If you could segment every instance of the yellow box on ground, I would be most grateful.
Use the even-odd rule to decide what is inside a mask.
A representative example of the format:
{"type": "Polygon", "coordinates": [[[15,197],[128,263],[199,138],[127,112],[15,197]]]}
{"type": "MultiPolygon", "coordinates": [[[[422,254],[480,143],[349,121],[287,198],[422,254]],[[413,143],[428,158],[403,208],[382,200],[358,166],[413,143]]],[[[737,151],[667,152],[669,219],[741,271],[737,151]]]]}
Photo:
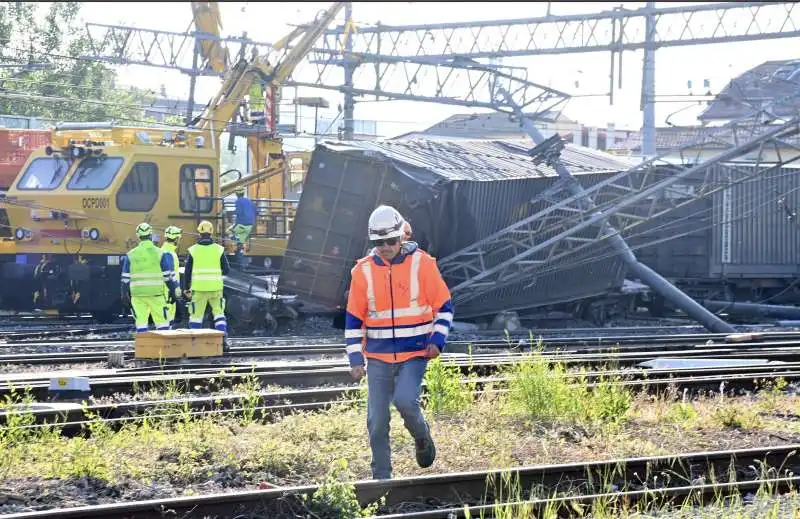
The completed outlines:
{"type": "Polygon", "coordinates": [[[166,330],[137,333],[135,340],[135,359],[156,359],[206,357],[221,356],[223,352],[223,341],[224,333],[220,331],[211,329],[183,329],[179,330],[166,330]]]}

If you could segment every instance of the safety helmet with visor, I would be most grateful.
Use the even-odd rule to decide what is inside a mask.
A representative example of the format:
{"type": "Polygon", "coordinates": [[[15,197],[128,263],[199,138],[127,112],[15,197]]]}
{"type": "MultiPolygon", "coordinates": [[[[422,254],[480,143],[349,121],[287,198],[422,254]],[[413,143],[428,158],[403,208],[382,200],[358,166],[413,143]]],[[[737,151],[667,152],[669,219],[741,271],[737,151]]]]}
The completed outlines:
{"type": "Polygon", "coordinates": [[[374,210],[370,216],[368,224],[368,236],[370,241],[373,246],[380,246],[384,244],[393,245],[401,241],[404,235],[404,225],[405,221],[398,211],[391,207],[386,205],[381,205],[374,210]]]}

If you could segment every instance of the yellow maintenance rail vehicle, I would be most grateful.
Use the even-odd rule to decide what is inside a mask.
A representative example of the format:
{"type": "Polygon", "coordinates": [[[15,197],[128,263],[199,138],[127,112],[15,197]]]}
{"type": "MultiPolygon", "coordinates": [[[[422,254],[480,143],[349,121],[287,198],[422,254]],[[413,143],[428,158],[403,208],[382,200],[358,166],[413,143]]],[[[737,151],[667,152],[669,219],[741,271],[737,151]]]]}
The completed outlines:
{"type": "Polygon", "coordinates": [[[160,246],[163,230],[170,225],[177,225],[187,231],[179,253],[184,254],[198,219],[221,214],[221,202],[215,198],[219,161],[218,153],[209,146],[209,132],[198,130],[173,130],[118,127],[93,123],[72,123],[54,129],[51,145],[33,153],[3,202],[16,243],[15,261],[3,264],[3,281],[14,288],[3,293],[3,306],[19,310],[39,308],[91,312],[104,319],[120,313],[119,296],[121,257],[137,244],[132,230],[141,221],[148,221],[155,227],[154,239],[160,246]]]}
{"type": "MultiPolygon", "coordinates": [[[[205,219],[215,223],[215,237],[232,254],[237,244],[226,234],[232,222],[225,198],[234,186],[222,185],[224,174],[220,169],[220,138],[223,131],[247,137],[252,172],[238,183],[274,183],[274,193],[282,193],[291,181],[280,138],[268,129],[244,123],[230,124],[240,113],[244,99],[256,81],[270,88],[283,82],[344,5],[337,2],[312,24],[296,29],[275,46],[285,51],[272,65],[266,57],[242,58],[228,70],[218,94],[211,100],[195,124],[182,128],[150,128],[121,126],[110,123],[64,123],[53,129],[51,145],[33,152],[0,204],[7,213],[16,253],[5,256],[1,271],[0,307],[21,311],[35,309],[58,310],[64,313],[91,313],[101,320],[111,320],[123,311],[120,295],[121,258],[136,245],[135,226],[145,220],[154,228],[154,240],[160,247],[166,227],[179,226],[184,232],[177,253],[183,263],[188,247],[195,243],[197,223],[205,219]]],[[[293,315],[267,288],[272,268],[279,267],[291,227],[293,201],[278,199],[253,199],[258,209],[257,223],[245,248],[245,261],[231,261],[235,271],[226,277],[226,294],[232,326],[243,323],[256,329],[274,324],[275,306],[293,315]]]]}

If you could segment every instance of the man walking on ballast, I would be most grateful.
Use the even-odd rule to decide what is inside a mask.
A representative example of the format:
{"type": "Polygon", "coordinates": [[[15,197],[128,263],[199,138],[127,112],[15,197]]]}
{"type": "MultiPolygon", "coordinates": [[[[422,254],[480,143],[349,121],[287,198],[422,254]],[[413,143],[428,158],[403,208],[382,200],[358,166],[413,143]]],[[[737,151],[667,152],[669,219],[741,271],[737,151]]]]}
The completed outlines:
{"type": "Polygon", "coordinates": [[[392,402],[401,414],[406,428],[415,440],[417,464],[423,468],[431,466],[435,459],[435,445],[419,405],[421,385],[429,359],[436,358],[444,348],[453,318],[453,309],[450,293],[432,257],[420,249],[415,242],[404,242],[404,219],[393,207],[379,206],[369,217],[368,234],[373,250],[353,266],[345,322],[346,348],[353,378],[360,380],[365,374],[365,356],[367,360],[368,410],[367,422],[372,453],[372,474],[374,479],[390,479],[392,475],[390,439],[390,406],[392,402]]]}

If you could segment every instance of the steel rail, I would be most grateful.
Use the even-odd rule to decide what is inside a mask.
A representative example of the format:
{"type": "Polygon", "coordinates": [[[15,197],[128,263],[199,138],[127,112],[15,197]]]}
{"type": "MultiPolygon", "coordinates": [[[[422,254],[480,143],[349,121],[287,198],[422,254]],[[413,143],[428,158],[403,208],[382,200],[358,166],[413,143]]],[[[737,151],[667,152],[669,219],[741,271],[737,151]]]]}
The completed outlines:
{"type": "Polygon", "coordinates": [[[574,517],[576,510],[587,509],[598,503],[602,503],[603,509],[607,512],[618,507],[630,510],[632,505],[645,502],[650,510],[689,503],[693,506],[708,503],[713,500],[747,492],[754,494],[765,488],[773,489],[774,493],[783,494],[797,489],[800,485],[800,476],[726,483],[707,484],[640,490],[540,499],[536,500],[503,502],[489,505],[483,504],[469,507],[468,514],[464,506],[449,508],[440,508],[427,511],[381,514],[379,519],[453,519],[471,517],[482,517],[498,510],[518,510],[533,514],[537,517],[550,513],[570,514],[566,517],[574,517]]]}
{"type": "Polygon", "coordinates": [[[15,342],[23,339],[54,336],[73,336],[86,335],[94,333],[112,333],[130,331],[131,327],[127,324],[113,325],[96,325],[89,327],[80,327],[74,324],[70,324],[63,327],[53,327],[52,325],[46,328],[36,329],[27,329],[8,331],[0,331],[0,340],[4,340],[8,342],[15,342]]]}
{"type": "MultiPolygon", "coordinates": [[[[180,364],[115,370],[109,373],[84,373],[92,386],[113,386],[105,390],[123,390],[136,385],[140,388],[167,382],[200,382],[212,378],[220,380],[231,379],[235,382],[241,382],[243,378],[255,377],[266,383],[277,383],[272,377],[275,373],[292,372],[301,372],[312,379],[316,373],[324,376],[348,370],[346,361],[342,359],[336,362],[324,361],[311,363],[299,362],[288,364],[259,365],[255,364],[180,364]]],[[[702,353],[704,358],[712,354],[719,354],[716,359],[722,362],[733,360],[764,360],[760,364],[739,364],[717,368],[671,368],[667,370],[640,368],[617,372],[606,369],[601,373],[612,374],[650,373],[652,377],[662,373],[677,373],[682,369],[692,373],[727,369],[739,371],[758,366],[789,370],[795,363],[765,363],[777,357],[795,356],[800,357],[800,350],[762,350],[711,349],[692,352],[662,352],[655,359],[666,361],[679,361],[693,358],[693,353],[702,353]]],[[[652,354],[631,353],[571,354],[543,354],[535,358],[551,364],[560,363],[569,366],[629,366],[654,359],[652,354]]],[[[531,358],[523,353],[506,353],[501,355],[489,354],[467,356],[443,356],[443,362],[478,372],[490,372],[531,358]]],[[[56,373],[33,373],[28,377],[16,376],[0,381],[0,397],[13,388],[25,387],[34,390],[47,386],[52,378],[68,375],[56,373]]]]}
{"type": "MultiPolygon", "coordinates": [[[[788,348],[763,348],[758,345],[739,345],[725,348],[701,347],[690,350],[656,350],[607,352],[581,351],[560,351],[537,353],[536,357],[549,363],[562,363],[566,365],[611,365],[627,366],[649,360],[690,360],[700,358],[695,361],[726,362],[733,360],[753,361],[755,356],[766,362],[772,361],[777,357],[800,356],[800,346],[788,348]]],[[[297,361],[287,360],[284,364],[260,365],[253,362],[227,363],[204,362],[201,358],[196,362],[184,362],[160,364],[150,363],[135,367],[118,368],[110,372],[85,372],[93,380],[102,380],[133,376],[159,376],[186,373],[215,375],[221,372],[259,372],[280,369],[306,369],[314,367],[336,367],[348,365],[342,354],[341,358],[297,361]]],[[[489,364],[505,364],[531,358],[529,352],[504,351],[499,353],[475,353],[469,356],[444,353],[441,357],[444,362],[470,363],[480,367],[489,364]]],[[[15,372],[4,381],[0,373],[0,386],[14,384],[44,383],[57,376],[58,372],[32,372],[28,377],[15,372]]],[[[260,355],[262,350],[243,351],[242,353],[255,356],[260,355]]],[[[63,358],[74,361],[83,354],[63,358]]],[[[25,360],[24,354],[12,360],[25,360]]],[[[750,364],[736,364],[742,367],[750,364]]]]}
{"type": "MultiPolygon", "coordinates": [[[[609,352],[577,351],[559,351],[539,353],[541,358],[550,363],[562,363],[569,366],[579,365],[594,366],[610,365],[634,366],[646,361],[659,360],[686,360],[727,362],[735,360],[795,362],[800,361],[800,347],[767,348],[757,344],[737,344],[718,347],[701,345],[691,349],[673,350],[664,349],[622,350],[609,352]]],[[[221,371],[262,370],[278,369],[276,366],[265,366],[252,363],[226,363],[204,362],[198,358],[198,362],[155,364],[116,369],[110,373],[72,372],[98,381],[123,377],[155,375],[161,376],[173,373],[206,373],[215,374],[221,371]]],[[[503,363],[524,358],[529,353],[508,351],[500,353],[475,353],[470,356],[445,353],[442,357],[445,361],[471,362],[479,366],[487,363],[503,363]]],[[[61,376],[63,372],[33,372],[28,375],[17,373],[7,374],[5,378],[0,372],[0,389],[13,385],[45,383],[55,376],[61,376]]],[[[280,365],[284,369],[302,369],[309,366],[322,366],[333,367],[346,365],[343,355],[338,359],[306,360],[280,365]]],[[[252,357],[263,356],[262,350],[242,350],[235,356],[252,357]]],[[[60,357],[74,362],[82,356],[60,357]]],[[[23,355],[19,364],[25,364],[23,355]]],[[[307,354],[308,350],[299,353],[307,354]]]]}
{"type": "MultiPolygon", "coordinates": [[[[111,373],[85,374],[89,380],[92,395],[96,397],[158,388],[162,384],[174,384],[204,391],[221,390],[256,379],[261,383],[292,387],[306,387],[349,382],[349,368],[344,361],[337,363],[319,363],[314,368],[305,363],[259,366],[211,364],[196,366],[190,364],[146,369],[118,370],[111,373]]],[[[785,350],[717,348],[690,352],[678,351],[673,353],[663,352],[655,358],[664,361],[677,361],[699,357],[715,357],[724,362],[732,360],[762,360],[767,361],[779,359],[800,360],[800,349],[785,350]]],[[[645,368],[616,371],[606,369],[598,373],[608,376],[633,376],[657,378],[678,373],[746,373],[758,369],[768,369],[787,373],[797,364],[791,363],[737,365],[715,368],[679,368],[659,369],[645,368]]],[[[606,354],[565,354],[541,355],[541,360],[550,363],[561,363],[567,366],[595,366],[600,365],[629,366],[655,359],[652,354],[624,353],[606,354]]],[[[0,398],[22,391],[43,402],[53,395],[48,387],[52,378],[65,375],[56,373],[44,374],[33,373],[31,377],[8,378],[0,384],[0,398]]],[[[464,370],[470,370],[479,374],[489,374],[527,358],[520,354],[486,355],[467,357],[449,357],[445,359],[464,370]]]]}
{"type": "MultiPolygon", "coordinates": [[[[184,418],[188,412],[190,416],[200,416],[233,413],[248,409],[254,417],[263,418],[299,411],[320,410],[336,404],[361,402],[356,397],[361,388],[352,384],[342,386],[289,391],[204,396],[170,399],[87,405],[62,403],[57,407],[38,408],[24,404],[14,409],[13,413],[29,413],[34,421],[30,428],[58,426],[62,435],[70,436],[88,432],[87,426],[94,417],[104,420],[114,428],[146,417],[150,420],[167,420],[184,418]]],[[[671,386],[679,390],[684,389],[689,393],[757,390],[763,381],[780,379],[787,380],[800,380],[800,370],[784,372],[765,370],[751,371],[747,373],[734,373],[723,371],[696,376],[673,376],[665,370],[656,377],[642,377],[629,380],[615,380],[601,372],[582,375],[571,375],[567,378],[592,389],[604,378],[609,383],[651,393],[657,392],[671,386]]],[[[462,384],[475,384],[477,394],[488,392],[500,394],[507,392],[508,377],[489,377],[462,380],[462,384]]],[[[0,412],[0,425],[4,425],[8,415],[0,412]]],[[[423,393],[427,392],[427,384],[423,383],[423,393]]]]}
{"type": "MultiPolygon", "coordinates": [[[[703,348],[718,347],[722,344],[733,345],[740,349],[749,346],[800,346],[800,334],[793,335],[763,336],[752,334],[748,341],[735,341],[730,337],[721,337],[722,343],[716,343],[704,336],[638,338],[631,340],[618,340],[612,345],[603,346],[604,342],[593,339],[566,340],[562,339],[543,341],[542,345],[545,350],[573,347],[575,353],[613,351],[653,351],[662,350],[671,346],[682,345],[698,350],[703,348]]],[[[110,350],[106,351],[70,351],[5,354],[0,355],[0,364],[44,364],[78,362],[101,362],[106,360],[109,351],[122,352],[124,359],[134,359],[134,350],[110,350]]],[[[242,338],[235,343],[243,346],[234,346],[226,356],[233,357],[256,356],[278,356],[304,354],[309,355],[343,354],[343,345],[337,344],[263,345],[249,346],[250,340],[242,338]]],[[[480,351],[486,349],[504,349],[523,350],[534,349],[533,345],[520,341],[515,344],[508,341],[454,341],[448,345],[448,352],[461,353],[480,351]]],[[[91,350],[112,345],[132,345],[132,341],[104,341],[100,344],[87,344],[83,342],[76,342],[69,344],[78,348],[91,350]]],[[[46,343],[42,346],[53,344],[61,348],[65,345],[46,343]]]]}
{"type": "MultiPolygon", "coordinates": [[[[579,330],[566,330],[562,329],[531,331],[525,330],[509,333],[509,337],[515,340],[498,339],[448,340],[448,348],[465,347],[469,345],[487,347],[506,347],[530,342],[531,337],[535,342],[541,337],[543,344],[572,345],[580,345],[587,344],[595,346],[611,344],[666,344],[689,343],[700,341],[731,342],[733,337],[748,336],[752,337],[751,341],[772,340],[800,340],[800,332],[744,332],[734,335],[728,334],[706,333],[674,334],[665,333],[649,335],[604,335],[604,331],[618,332],[624,328],[610,329],[579,329],[601,335],[585,336],[544,336],[550,333],[574,333],[579,330]]],[[[100,347],[104,344],[133,345],[134,340],[112,340],[104,338],[94,338],[77,341],[71,340],[59,341],[50,339],[46,342],[36,341],[21,343],[0,343],[0,348],[47,346],[67,347],[71,346],[88,348],[100,347]]],[[[277,337],[267,336],[245,336],[228,338],[232,344],[243,344],[254,343],[263,345],[267,342],[275,343],[279,342],[294,343],[284,345],[319,345],[309,341],[317,339],[329,339],[330,335],[314,336],[277,337]]],[[[344,349],[344,342],[324,343],[325,346],[339,346],[344,349]]],[[[502,331],[495,331],[494,335],[503,335],[502,331]]],[[[453,332],[453,336],[457,336],[458,332],[453,332]]],[[[476,334],[479,332],[470,332],[467,334],[476,334]]],[[[630,328],[635,331],[641,329],[630,328]]]]}
{"type": "MultiPolygon", "coordinates": [[[[800,445],[791,444],[751,449],[691,453],[675,455],[521,467],[497,470],[439,474],[380,481],[357,481],[353,483],[359,501],[363,507],[384,497],[383,512],[389,511],[401,504],[434,502],[453,504],[483,505],[493,502],[498,496],[491,489],[505,489],[509,480],[517,481],[525,499],[531,488],[547,489],[552,492],[573,492],[577,489],[592,494],[596,482],[602,490],[604,485],[615,485],[622,491],[634,491],[644,488],[662,489],[664,493],[685,491],[686,487],[680,483],[694,481],[698,475],[727,474],[730,467],[742,467],[751,484],[761,482],[747,467],[754,466],[773,469],[779,475],[796,473],[800,466],[797,454],[800,445]]],[[[299,506],[301,495],[311,495],[320,487],[308,485],[264,490],[255,490],[57,509],[6,515],[10,519],[24,519],[46,517],[57,519],[121,518],[158,519],[168,517],[220,515],[228,517],[255,512],[273,518],[288,517],[281,513],[288,500],[299,506]]],[[[795,482],[796,478],[780,478],[784,483],[795,482]]]]}
{"type": "MultiPolygon", "coordinates": [[[[800,347],[800,341],[790,341],[751,343],[705,344],[683,344],[688,350],[669,350],[678,344],[638,344],[603,347],[588,346],[574,349],[563,349],[552,346],[545,346],[543,350],[545,354],[589,354],[636,353],[682,354],[695,356],[713,350],[756,351],[760,349],[767,350],[771,348],[788,352],[800,347]]],[[[0,365],[37,365],[100,362],[106,361],[111,353],[121,353],[124,360],[134,360],[135,350],[106,350],[102,351],[79,351],[32,353],[20,353],[0,355],[0,365]]],[[[221,358],[250,357],[280,357],[322,355],[344,355],[344,347],[335,345],[292,346],[234,347],[221,358]]],[[[512,345],[490,344],[461,349],[457,347],[449,347],[446,354],[456,353],[463,354],[470,353],[475,356],[490,355],[484,350],[495,350],[502,349],[507,351],[528,352],[537,349],[533,347],[516,347],[512,345]]],[[[171,362],[171,358],[164,361],[171,362]]]]}
{"type": "MultiPolygon", "coordinates": [[[[467,340],[457,339],[447,343],[460,344],[479,342],[504,342],[505,335],[515,339],[525,339],[541,337],[545,340],[570,342],[577,341],[599,341],[604,342],[625,341],[653,341],[664,342],[690,340],[723,340],[731,334],[701,332],[681,333],[688,328],[697,330],[700,326],[659,326],[653,327],[576,328],[532,329],[522,329],[508,332],[497,330],[451,331],[451,335],[455,338],[461,335],[476,336],[497,336],[497,338],[467,340]],[[653,334],[643,334],[649,329],[658,332],[653,334]],[[634,336],[624,332],[635,332],[634,336]],[[565,336],[566,333],[579,335],[565,336]]],[[[321,334],[305,336],[232,336],[228,338],[233,342],[288,342],[305,341],[332,338],[332,334],[321,334]]],[[[800,332],[788,331],[744,331],[737,334],[747,334],[769,338],[800,338],[800,332]]],[[[75,341],[55,341],[51,339],[48,343],[57,344],[68,344],[75,341]]],[[[85,339],[79,342],[98,342],[105,339],[85,339]]],[[[14,347],[18,344],[6,344],[0,343],[0,347],[14,347]]],[[[128,342],[132,344],[132,340],[117,342],[128,342]]],[[[128,330],[133,331],[132,325],[128,330]]]]}

